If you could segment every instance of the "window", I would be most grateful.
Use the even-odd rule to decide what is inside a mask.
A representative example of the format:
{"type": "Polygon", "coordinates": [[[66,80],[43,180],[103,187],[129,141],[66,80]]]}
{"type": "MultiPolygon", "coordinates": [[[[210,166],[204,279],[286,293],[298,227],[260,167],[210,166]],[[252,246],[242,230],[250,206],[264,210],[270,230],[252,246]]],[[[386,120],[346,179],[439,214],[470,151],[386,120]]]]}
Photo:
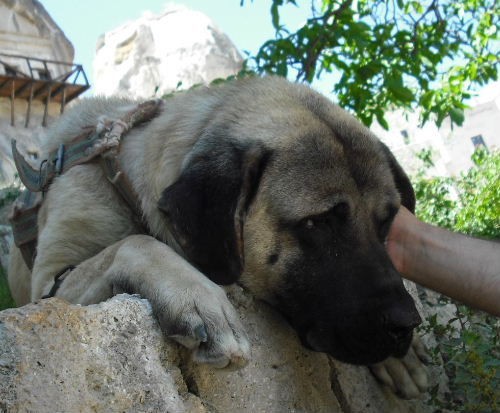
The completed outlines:
{"type": "Polygon", "coordinates": [[[403,138],[403,140],[405,144],[409,144],[410,138],[409,140],[409,136],[407,130],[401,130],[400,132],[403,138]]]}
{"type": "Polygon", "coordinates": [[[5,72],[6,75],[9,76],[17,76],[17,74],[18,68],[15,66],[4,64],[5,72]]]}
{"type": "Polygon", "coordinates": [[[471,138],[472,143],[475,149],[482,149],[486,150],[488,149],[486,145],[482,136],[483,135],[476,135],[471,138]]]}
{"type": "Polygon", "coordinates": [[[51,78],[50,72],[48,70],[42,69],[36,69],[36,70],[38,74],[38,78],[41,80],[50,80],[51,78]]]}

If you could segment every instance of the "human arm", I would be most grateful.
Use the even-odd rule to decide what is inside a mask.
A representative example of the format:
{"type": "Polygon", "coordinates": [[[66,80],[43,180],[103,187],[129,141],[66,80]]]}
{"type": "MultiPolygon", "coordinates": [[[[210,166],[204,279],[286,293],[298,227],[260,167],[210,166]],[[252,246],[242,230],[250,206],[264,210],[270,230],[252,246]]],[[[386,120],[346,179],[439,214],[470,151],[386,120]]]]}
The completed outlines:
{"type": "Polygon", "coordinates": [[[423,286],[439,292],[452,298],[496,316],[500,316],[500,243],[473,238],[424,223],[420,221],[405,208],[401,207],[392,224],[387,240],[387,250],[397,270],[405,277],[423,286]]]}

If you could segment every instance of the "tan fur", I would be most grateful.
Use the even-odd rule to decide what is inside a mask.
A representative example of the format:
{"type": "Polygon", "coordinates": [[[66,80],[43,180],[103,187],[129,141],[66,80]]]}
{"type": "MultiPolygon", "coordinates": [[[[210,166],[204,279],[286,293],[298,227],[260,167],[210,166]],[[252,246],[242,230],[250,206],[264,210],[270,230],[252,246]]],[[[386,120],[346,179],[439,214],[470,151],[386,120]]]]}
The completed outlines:
{"type": "MultiPolygon", "coordinates": [[[[389,170],[376,138],[354,118],[305,86],[293,85],[284,80],[273,77],[240,81],[220,87],[198,89],[167,99],[162,113],[146,125],[132,130],[124,139],[120,149],[121,163],[140,200],[144,219],[151,231],[151,236],[140,235],[131,212],[104,176],[99,166],[93,163],[75,167],[54,180],[39,215],[38,251],[30,283],[27,270],[16,248],[12,253],[8,279],[18,304],[38,299],[52,287],[54,275],[67,265],[79,265],[65,280],[57,295],[75,303],[88,304],[101,301],[122,290],[141,294],[152,301],[154,310],[167,333],[186,346],[195,349],[196,360],[223,367],[230,363],[241,366],[249,356],[249,347],[244,330],[222,289],[184,260],[185,255],[158,204],[163,191],[177,180],[183,169],[196,154],[193,150],[209,124],[217,122],[226,126],[225,133],[235,142],[265,142],[266,149],[282,155],[264,174],[244,222],[244,265],[241,282],[257,296],[272,302],[272,291],[280,287],[287,262],[301,252],[296,240],[278,229],[280,219],[296,220],[328,210],[340,199],[351,204],[359,222],[371,221],[367,214],[382,215],[387,202],[399,207],[400,198],[389,170]],[[373,179],[372,187],[362,188],[353,180],[352,170],[362,171],[373,179]],[[283,252],[273,267],[265,260],[277,249],[283,252]],[[208,338],[195,329],[201,325],[207,328],[208,338]],[[178,325],[190,331],[174,331],[178,325]],[[372,205],[371,209],[360,207],[367,204],[372,205]]],[[[47,134],[50,138],[43,149],[46,154],[78,134],[82,127],[96,125],[101,117],[117,120],[138,103],[123,99],[93,98],[85,100],[66,114],[47,134]]]]}

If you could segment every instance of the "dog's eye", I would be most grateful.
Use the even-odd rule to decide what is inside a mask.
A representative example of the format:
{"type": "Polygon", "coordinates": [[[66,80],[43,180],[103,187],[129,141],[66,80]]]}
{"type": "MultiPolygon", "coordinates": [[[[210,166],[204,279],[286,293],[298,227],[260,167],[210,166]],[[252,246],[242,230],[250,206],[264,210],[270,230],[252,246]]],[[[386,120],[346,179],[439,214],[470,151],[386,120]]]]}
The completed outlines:
{"type": "Polygon", "coordinates": [[[344,220],[348,217],[349,213],[349,204],[346,202],[339,202],[333,209],[334,214],[339,218],[344,220]]]}
{"type": "Polygon", "coordinates": [[[379,234],[382,240],[386,238],[393,220],[398,210],[398,209],[394,207],[390,207],[389,209],[388,207],[388,214],[384,219],[380,220],[378,225],[379,229],[379,234]]]}
{"type": "Polygon", "coordinates": [[[392,217],[389,217],[383,220],[379,223],[379,227],[380,227],[382,231],[385,231],[389,229],[390,225],[392,222],[392,217]]]}

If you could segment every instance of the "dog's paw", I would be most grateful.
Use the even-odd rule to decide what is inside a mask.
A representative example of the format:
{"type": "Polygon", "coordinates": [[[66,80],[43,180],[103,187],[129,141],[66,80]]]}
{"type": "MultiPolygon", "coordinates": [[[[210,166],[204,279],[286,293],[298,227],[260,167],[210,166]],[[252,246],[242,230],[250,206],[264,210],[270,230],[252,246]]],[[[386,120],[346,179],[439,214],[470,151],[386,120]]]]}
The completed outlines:
{"type": "Polygon", "coordinates": [[[189,349],[193,350],[193,360],[198,363],[208,364],[217,368],[241,368],[247,364],[250,354],[250,344],[237,312],[229,301],[223,289],[215,284],[208,284],[171,292],[153,305],[161,327],[166,335],[189,349]]]}
{"type": "Polygon", "coordinates": [[[397,358],[391,357],[379,363],[369,366],[375,377],[383,383],[391,388],[396,394],[405,399],[412,399],[418,397],[428,389],[428,378],[427,371],[423,363],[429,363],[429,358],[421,341],[415,334],[407,355],[402,358],[397,358]]]}

